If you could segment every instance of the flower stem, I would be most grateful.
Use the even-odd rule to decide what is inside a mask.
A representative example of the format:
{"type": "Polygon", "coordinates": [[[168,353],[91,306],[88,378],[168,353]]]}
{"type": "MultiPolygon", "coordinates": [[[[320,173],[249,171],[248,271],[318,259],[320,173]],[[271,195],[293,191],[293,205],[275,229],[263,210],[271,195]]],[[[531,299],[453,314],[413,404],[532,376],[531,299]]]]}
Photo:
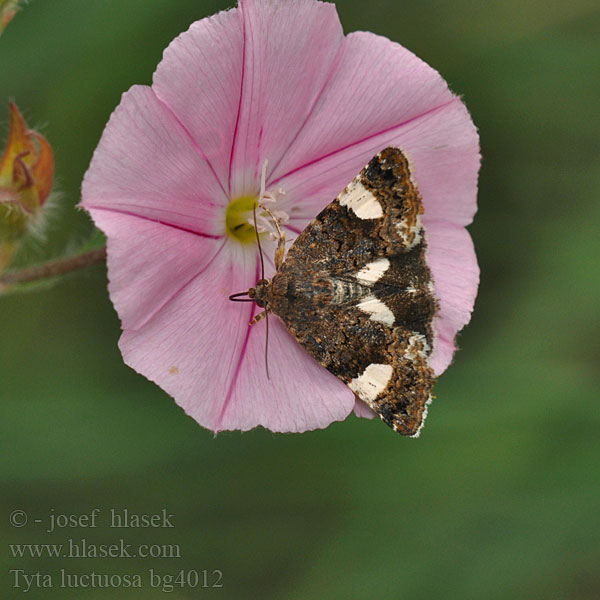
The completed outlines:
{"type": "Polygon", "coordinates": [[[60,275],[98,263],[105,262],[106,258],[106,248],[104,247],[86,253],[51,262],[33,267],[12,272],[0,276],[0,292],[4,291],[9,287],[13,285],[27,283],[60,275]]]}

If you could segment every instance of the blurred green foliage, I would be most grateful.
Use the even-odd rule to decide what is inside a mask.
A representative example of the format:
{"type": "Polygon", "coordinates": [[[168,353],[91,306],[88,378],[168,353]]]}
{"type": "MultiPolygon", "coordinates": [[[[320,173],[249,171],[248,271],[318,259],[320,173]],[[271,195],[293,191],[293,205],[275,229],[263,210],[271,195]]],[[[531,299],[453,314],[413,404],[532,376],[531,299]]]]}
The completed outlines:
{"type": "MultiPolygon", "coordinates": [[[[197,426],[163,392],[123,365],[118,350],[119,324],[107,296],[105,271],[100,266],[72,276],[54,288],[0,299],[0,412],[2,455],[2,578],[12,569],[55,574],[62,567],[73,573],[172,573],[185,569],[223,571],[223,589],[173,589],[170,598],[383,598],[590,599],[600,597],[600,571],[598,357],[600,138],[599,110],[600,10],[594,1],[421,2],[417,0],[337,3],[345,30],[368,29],[401,42],[440,71],[467,104],[480,130],[483,156],[478,215],[471,229],[482,268],[481,290],[472,322],[459,339],[461,349],[452,368],[441,378],[425,431],[418,441],[400,439],[379,423],[352,418],[322,431],[284,436],[262,431],[213,435],[197,426]],[[114,559],[12,558],[6,543],[58,543],[83,537],[91,543],[180,544],[182,559],[114,559]],[[109,529],[105,522],[110,507],[174,514],[174,529],[109,529]],[[32,520],[54,513],[87,514],[100,507],[104,526],[47,533],[32,520]],[[8,515],[17,508],[29,512],[30,522],[21,529],[8,526],[8,515]]],[[[80,183],[102,130],[121,93],[135,83],[148,83],[167,43],[197,19],[227,7],[227,2],[186,0],[36,0],[17,15],[0,37],[0,101],[16,100],[30,124],[41,130],[53,144],[60,200],[47,256],[62,254],[91,232],[87,216],[76,210],[80,183]]],[[[30,589],[27,598],[163,598],[163,591],[146,587],[142,589],[30,589]]],[[[22,597],[11,575],[1,583],[2,597],[22,597]]]]}

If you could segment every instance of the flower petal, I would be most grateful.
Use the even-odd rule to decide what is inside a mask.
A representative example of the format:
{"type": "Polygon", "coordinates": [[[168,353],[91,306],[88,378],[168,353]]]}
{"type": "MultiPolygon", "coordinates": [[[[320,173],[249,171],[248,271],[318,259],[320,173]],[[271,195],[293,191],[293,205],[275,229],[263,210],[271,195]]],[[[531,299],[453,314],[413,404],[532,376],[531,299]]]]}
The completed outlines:
{"type": "Polygon", "coordinates": [[[242,356],[253,304],[241,304],[228,301],[229,294],[246,290],[257,281],[256,256],[253,250],[233,242],[228,242],[199,275],[185,286],[145,324],[137,330],[126,329],[122,334],[119,345],[126,363],[159,385],[181,405],[187,413],[208,429],[216,429],[226,400],[226,391],[230,388],[242,356]]]}
{"type": "Polygon", "coordinates": [[[413,162],[415,178],[424,200],[426,213],[430,218],[446,220],[463,225],[471,221],[476,208],[477,176],[480,158],[477,132],[465,107],[457,97],[453,96],[438,73],[403,47],[385,38],[363,31],[347,36],[342,57],[310,118],[268,182],[271,187],[281,187],[286,191],[285,200],[290,206],[299,205],[300,209],[292,210],[292,223],[300,229],[339,193],[376,153],[388,145],[399,146],[413,162]]]}
{"type": "Polygon", "coordinates": [[[450,365],[455,348],[454,339],[457,332],[469,322],[477,291],[479,280],[479,270],[471,237],[464,227],[441,222],[431,222],[425,224],[428,243],[427,254],[427,261],[432,273],[435,287],[435,292],[439,302],[439,313],[434,323],[434,332],[436,337],[429,363],[438,376],[450,365]]]}
{"type": "Polygon", "coordinates": [[[167,106],[160,101],[149,87],[135,86],[127,92],[109,120],[85,177],[82,188],[82,206],[87,209],[97,208],[135,215],[207,235],[222,235],[224,231],[224,216],[216,219],[216,215],[224,215],[226,197],[214,174],[192,141],[167,106]]]}
{"type": "Polygon", "coordinates": [[[171,108],[214,170],[216,176],[224,189],[228,185],[230,158],[237,118],[242,81],[243,59],[243,29],[239,10],[233,9],[196,22],[185,32],[173,40],[164,53],[163,58],[153,77],[153,88],[157,96],[171,108]]]}
{"type": "Polygon", "coordinates": [[[344,38],[342,29],[334,5],[310,0],[240,0],[244,29],[244,66],[241,98],[231,166],[230,192],[232,197],[255,193],[264,159],[269,159],[269,170],[273,170],[314,108],[329,77],[333,65],[344,38]]]}
{"type": "Polygon", "coordinates": [[[360,399],[356,398],[354,409],[354,413],[357,417],[362,418],[372,419],[377,416],[375,412],[366,404],[360,399]]]}
{"type": "Polygon", "coordinates": [[[228,397],[217,425],[216,430],[238,429],[245,430],[261,425],[275,432],[297,432],[327,427],[331,422],[345,419],[355,406],[354,395],[345,384],[321,366],[292,338],[281,321],[271,314],[269,326],[269,344],[268,355],[270,379],[266,378],[265,361],[265,345],[266,325],[264,321],[252,326],[238,375],[229,391],[228,397]]]}
{"type": "Polygon", "coordinates": [[[96,225],[107,235],[109,287],[111,299],[120,317],[123,329],[139,329],[170,301],[184,287],[205,270],[225,243],[224,239],[208,238],[142,218],[101,209],[94,209],[90,211],[96,225]]]}

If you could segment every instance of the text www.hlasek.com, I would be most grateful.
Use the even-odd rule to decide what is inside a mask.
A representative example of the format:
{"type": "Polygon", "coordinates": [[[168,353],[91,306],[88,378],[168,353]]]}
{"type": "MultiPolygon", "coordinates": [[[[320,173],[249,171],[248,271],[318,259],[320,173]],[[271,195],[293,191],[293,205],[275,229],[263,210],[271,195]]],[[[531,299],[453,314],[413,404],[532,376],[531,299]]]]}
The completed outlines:
{"type": "Polygon", "coordinates": [[[176,544],[142,544],[135,546],[127,543],[121,538],[110,544],[99,544],[89,543],[85,538],[77,539],[70,538],[63,544],[8,544],[13,558],[40,558],[44,557],[85,558],[181,558],[180,546],[176,544]]]}

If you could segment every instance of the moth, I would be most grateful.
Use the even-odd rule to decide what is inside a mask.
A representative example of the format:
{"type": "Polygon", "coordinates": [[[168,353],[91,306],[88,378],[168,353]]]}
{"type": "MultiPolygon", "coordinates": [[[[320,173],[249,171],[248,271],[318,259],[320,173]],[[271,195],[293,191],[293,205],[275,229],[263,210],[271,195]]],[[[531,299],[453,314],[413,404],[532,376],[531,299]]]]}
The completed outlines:
{"type": "Polygon", "coordinates": [[[255,322],[270,312],[278,316],[289,331],[314,359],[339,378],[387,424],[402,435],[417,436],[423,424],[435,381],[434,373],[428,363],[434,340],[432,324],[437,308],[431,273],[425,260],[426,240],[420,216],[424,211],[420,195],[412,178],[408,160],[399,148],[388,147],[376,155],[342,192],[307,226],[290,247],[284,260],[285,236],[281,233],[275,257],[276,272],[270,280],[260,279],[255,286],[244,293],[265,311],[254,318],[255,322]]]}

